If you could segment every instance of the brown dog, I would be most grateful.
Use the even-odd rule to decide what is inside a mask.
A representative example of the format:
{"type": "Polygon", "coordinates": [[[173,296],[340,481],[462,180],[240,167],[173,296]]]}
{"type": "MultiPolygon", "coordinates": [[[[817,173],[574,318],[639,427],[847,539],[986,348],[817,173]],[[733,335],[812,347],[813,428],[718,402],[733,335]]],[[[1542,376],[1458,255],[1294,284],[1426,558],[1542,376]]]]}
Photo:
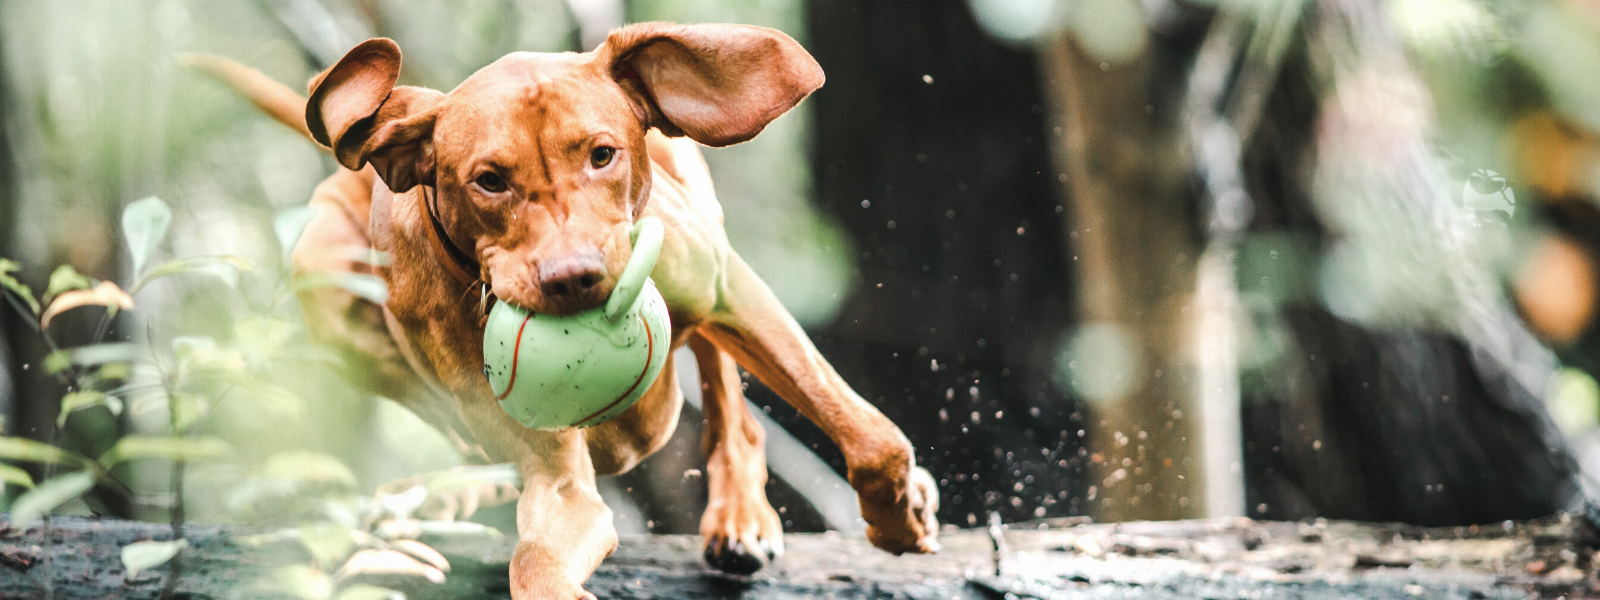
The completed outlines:
{"type": "Polygon", "coordinates": [[[796,42],[778,31],[750,26],[646,24],[619,28],[593,53],[511,54],[476,72],[451,92],[395,85],[401,64],[399,48],[389,39],[368,40],[313,82],[308,101],[252,70],[212,58],[199,61],[278,119],[330,148],[344,168],[317,187],[310,204],[320,210],[293,252],[297,272],[375,270],[351,259],[347,247],[375,248],[391,258],[374,271],[389,284],[389,302],[382,307],[332,287],[301,293],[308,325],[319,339],[339,348],[360,368],[371,391],[400,401],[456,439],[480,446],[490,459],[515,462],[525,482],[517,508],[519,539],[511,566],[513,598],[589,598],[580,586],[618,543],[609,512],[596,490],[595,475],[625,472],[665,443],[674,430],[682,399],[671,364],[640,402],[618,418],[593,428],[548,432],[522,428],[499,407],[483,375],[481,321],[486,295],[537,312],[567,314],[602,304],[630,255],[629,228],[640,215],[656,215],[666,224],[666,242],[652,276],[671,309],[673,347],[687,343],[695,353],[704,389],[710,502],[701,524],[708,561],[725,570],[752,572],[782,549],[780,520],[765,498],[764,433],[745,410],[737,368],[741,364],[822,428],[842,449],[874,545],[894,553],[935,551],[937,496],[932,478],[915,464],[911,444],[891,422],[846,385],[764,284],[728,245],[708,173],[695,142],[719,147],[747,140],[823,84],[821,68],[796,42]]]}

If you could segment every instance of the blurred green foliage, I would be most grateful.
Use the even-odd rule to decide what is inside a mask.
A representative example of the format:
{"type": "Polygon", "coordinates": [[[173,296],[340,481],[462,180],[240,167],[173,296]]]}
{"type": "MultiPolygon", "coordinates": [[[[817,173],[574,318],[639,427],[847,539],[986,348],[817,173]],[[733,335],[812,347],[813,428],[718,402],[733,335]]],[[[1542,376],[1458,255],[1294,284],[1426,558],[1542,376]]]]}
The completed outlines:
{"type": "MultiPolygon", "coordinates": [[[[338,167],[313,144],[269,119],[219,84],[179,66],[180,53],[201,52],[233,58],[296,88],[367,36],[392,36],[406,52],[402,83],[449,90],[474,70],[511,51],[575,51],[581,42],[577,21],[563,0],[429,0],[208,2],[204,0],[25,0],[0,4],[0,34],[16,197],[0,252],[6,303],[38,325],[46,316],[58,319],[44,367],[67,390],[58,397],[28,397],[29,413],[50,416],[0,425],[0,476],[10,501],[30,494],[37,513],[103,513],[161,521],[181,510],[187,521],[249,523],[277,528],[260,542],[286,541],[303,546],[310,563],[285,569],[265,587],[309,598],[372,593],[354,584],[357,568],[338,569],[360,552],[401,550],[417,535],[494,535],[494,529],[470,523],[445,524],[475,493],[504,496],[517,474],[501,467],[464,467],[457,447],[400,405],[356,391],[339,376],[339,358],[310,342],[292,293],[305,287],[338,286],[379,302],[387,291],[371,276],[289,275],[289,252],[312,213],[304,206],[316,184],[338,167]]],[[[805,324],[828,322],[851,285],[849,242],[811,207],[804,108],[773,123],[755,143],[706,152],[721,193],[733,242],[805,324]]],[[[707,0],[688,3],[626,2],[629,20],[730,21],[775,26],[804,41],[803,2],[707,0]]],[[[183,550],[174,542],[137,548],[124,558],[130,571],[153,567],[183,550]]],[[[507,514],[495,526],[515,527],[507,514]]]]}

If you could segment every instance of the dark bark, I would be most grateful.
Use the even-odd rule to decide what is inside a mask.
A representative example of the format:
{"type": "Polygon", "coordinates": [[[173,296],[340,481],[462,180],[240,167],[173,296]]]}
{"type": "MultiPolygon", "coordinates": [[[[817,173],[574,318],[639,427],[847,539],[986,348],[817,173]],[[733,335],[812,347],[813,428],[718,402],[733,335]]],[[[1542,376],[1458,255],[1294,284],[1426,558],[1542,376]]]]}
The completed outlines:
{"type": "MultiPolygon", "coordinates": [[[[6,371],[0,374],[0,414],[5,420],[0,426],[0,433],[10,434],[27,431],[35,427],[36,419],[29,413],[30,403],[23,400],[38,392],[37,372],[23,368],[42,354],[34,331],[8,302],[0,302],[0,362],[6,371]]],[[[14,121],[18,116],[14,108],[10,82],[4,58],[4,48],[0,46],[0,256],[15,260],[20,249],[17,240],[22,227],[21,222],[19,188],[13,133],[16,129],[14,121]]],[[[38,274],[30,272],[12,274],[18,276],[38,274]]]]}
{"type": "Polygon", "coordinates": [[[1264,513],[1276,518],[1325,517],[1438,525],[1485,523],[1547,515],[1563,508],[1576,491],[1565,449],[1551,444],[1541,429],[1540,402],[1505,373],[1479,367],[1463,341],[1442,333],[1421,331],[1374,331],[1347,323],[1319,308],[1290,308],[1283,312],[1300,349],[1317,360],[1308,361],[1286,388],[1313,390],[1307,397],[1284,398],[1261,392],[1245,398],[1250,507],[1266,506],[1264,513]],[[1303,422],[1320,422],[1322,431],[1312,435],[1299,427],[1303,422]]]}

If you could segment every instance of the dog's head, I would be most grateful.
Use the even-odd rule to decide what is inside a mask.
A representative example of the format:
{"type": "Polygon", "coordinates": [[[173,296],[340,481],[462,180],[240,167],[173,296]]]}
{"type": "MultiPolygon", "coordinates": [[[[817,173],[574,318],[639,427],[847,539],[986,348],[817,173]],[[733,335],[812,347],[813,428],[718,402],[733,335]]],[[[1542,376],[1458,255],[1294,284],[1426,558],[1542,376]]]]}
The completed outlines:
{"type": "Polygon", "coordinates": [[[317,141],[331,148],[341,165],[356,170],[370,163],[384,183],[397,194],[425,185],[436,189],[439,218],[451,242],[481,262],[484,276],[500,299],[537,312],[567,314],[596,306],[605,300],[631,253],[629,230],[648,200],[652,176],[644,135],[653,126],[669,136],[686,136],[712,147],[747,141],[823,83],[822,70],[803,48],[780,31],[750,26],[643,24],[616,29],[595,52],[554,54],[513,53],[483,68],[448,93],[396,84],[402,59],[397,44],[385,38],[361,43],[312,84],[306,123],[317,141]]]}

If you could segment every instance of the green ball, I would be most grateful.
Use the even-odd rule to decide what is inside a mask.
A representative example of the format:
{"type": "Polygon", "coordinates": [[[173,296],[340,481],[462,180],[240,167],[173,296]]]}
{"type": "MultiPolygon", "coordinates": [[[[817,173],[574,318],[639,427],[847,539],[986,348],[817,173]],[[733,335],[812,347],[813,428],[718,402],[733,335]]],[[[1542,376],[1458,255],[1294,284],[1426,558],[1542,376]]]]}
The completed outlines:
{"type": "Polygon", "coordinates": [[[531,313],[506,302],[496,302],[486,321],[483,342],[485,374],[500,404],[513,419],[530,428],[549,430],[595,426],[619,415],[640,399],[661,373],[671,346],[671,326],[665,301],[648,276],[657,260],[664,235],[663,227],[656,217],[644,217],[633,227],[634,250],[605,306],[566,316],[531,313]]]}
{"type": "Polygon", "coordinates": [[[615,321],[607,318],[603,307],[568,316],[529,313],[506,302],[496,303],[487,321],[484,339],[486,374],[501,405],[513,419],[530,428],[551,430],[598,425],[620,414],[635,403],[660,375],[669,353],[671,327],[664,300],[652,282],[647,281],[634,308],[615,321]]]}

